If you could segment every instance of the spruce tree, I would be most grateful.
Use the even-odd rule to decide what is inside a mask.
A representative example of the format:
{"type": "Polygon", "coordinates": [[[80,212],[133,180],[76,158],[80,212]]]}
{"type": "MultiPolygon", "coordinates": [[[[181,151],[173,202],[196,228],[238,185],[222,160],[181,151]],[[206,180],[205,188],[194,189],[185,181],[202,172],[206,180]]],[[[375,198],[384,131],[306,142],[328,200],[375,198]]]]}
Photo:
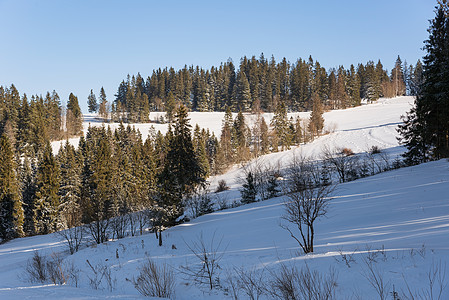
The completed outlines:
{"type": "Polygon", "coordinates": [[[183,211],[182,202],[183,198],[192,193],[196,186],[204,183],[205,179],[205,174],[199,163],[198,159],[194,152],[187,109],[184,105],[180,105],[176,113],[175,118],[173,137],[170,138],[168,150],[165,160],[164,167],[159,177],[162,198],[160,205],[166,209],[167,218],[167,225],[174,225],[177,219],[182,215],[183,211]]]}
{"type": "Polygon", "coordinates": [[[109,116],[109,112],[108,105],[109,105],[107,99],[105,91],[103,87],[101,87],[100,91],[99,102],[99,106],[98,110],[99,112],[99,116],[105,120],[107,120],[109,116]]]}
{"type": "Polygon", "coordinates": [[[309,123],[309,131],[312,137],[314,137],[319,136],[322,132],[324,126],[323,111],[321,101],[316,93],[315,93],[312,98],[313,98],[313,107],[309,123]]]}
{"type": "Polygon", "coordinates": [[[255,180],[252,172],[249,172],[246,177],[245,182],[242,186],[241,195],[241,202],[245,204],[251,203],[256,201],[256,195],[257,193],[255,184],[255,180]]]}
{"type": "Polygon", "coordinates": [[[82,126],[83,118],[79,104],[78,99],[73,93],[70,93],[68,102],[67,103],[67,108],[66,125],[68,133],[69,136],[80,135],[82,132],[82,126]]]}
{"type": "Polygon", "coordinates": [[[73,146],[67,141],[65,144],[60,150],[57,157],[60,171],[60,185],[59,187],[60,203],[59,211],[61,215],[63,227],[68,228],[75,226],[79,226],[81,221],[80,210],[81,184],[81,171],[82,159],[73,146]]]}
{"type": "Polygon", "coordinates": [[[98,106],[97,102],[96,97],[92,89],[91,89],[90,93],[88,97],[88,109],[89,113],[92,113],[97,112],[98,108],[98,106]]]}
{"type": "Polygon", "coordinates": [[[52,148],[49,140],[46,144],[42,157],[39,162],[36,178],[36,184],[37,188],[35,196],[35,218],[36,230],[38,234],[47,234],[55,231],[60,228],[60,216],[58,215],[58,211],[60,202],[59,189],[60,180],[59,175],[59,169],[52,153],[52,148]]]}
{"type": "Polygon", "coordinates": [[[429,30],[429,38],[425,42],[425,49],[427,52],[423,62],[423,76],[425,79],[420,87],[414,106],[404,120],[404,124],[399,126],[399,131],[402,137],[401,141],[407,147],[407,151],[404,155],[409,163],[418,163],[426,160],[430,158],[440,158],[449,156],[449,106],[448,102],[449,96],[449,54],[447,50],[449,47],[449,20],[445,14],[445,10],[448,6],[445,2],[440,4],[437,8],[435,17],[431,22],[429,30]]]}
{"type": "Polygon", "coordinates": [[[24,234],[23,230],[24,216],[22,204],[19,189],[19,184],[17,176],[17,169],[14,157],[13,149],[6,134],[3,134],[0,138],[0,222],[0,238],[4,241],[23,236],[24,234]]]}

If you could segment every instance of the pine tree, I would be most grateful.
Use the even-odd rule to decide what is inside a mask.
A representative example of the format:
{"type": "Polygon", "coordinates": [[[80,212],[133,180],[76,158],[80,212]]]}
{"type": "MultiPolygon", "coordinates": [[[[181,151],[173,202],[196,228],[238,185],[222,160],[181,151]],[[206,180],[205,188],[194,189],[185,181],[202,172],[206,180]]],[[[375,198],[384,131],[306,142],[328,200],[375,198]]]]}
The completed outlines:
{"type": "Polygon", "coordinates": [[[91,113],[97,112],[98,108],[98,106],[97,102],[96,97],[92,89],[91,89],[90,93],[88,97],[88,111],[91,113]]]}
{"type": "Polygon", "coordinates": [[[19,184],[17,176],[17,171],[13,149],[6,134],[3,134],[0,138],[0,222],[0,237],[3,241],[23,236],[24,234],[23,230],[24,216],[22,204],[19,189],[19,184]]]}
{"type": "Polygon", "coordinates": [[[312,137],[314,137],[319,136],[322,132],[324,126],[323,111],[321,101],[316,93],[315,93],[312,98],[313,98],[313,107],[309,123],[309,131],[312,137]]]}
{"type": "Polygon", "coordinates": [[[36,178],[36,184],[37,188],[35,196],[35,220],[36,230],[38,234],[47,234],[55,231],[60,228],[60,218],[58,214],[58,210],[60,202],[60,198],[58,193],[60,184],[59,171],[56,161],[52,153],[52,148],[50,142],[47,142],[43,155],[39,163],[36,178]]]}
{"type": "Polygon", "coordinates": [[[252,172],[249,172],[246,177],[245,182],[242,186],[241,195],[241,202],[245,204],[251,203],[256,201],[257,190],[256,190],[254,177],[252,172]]]}

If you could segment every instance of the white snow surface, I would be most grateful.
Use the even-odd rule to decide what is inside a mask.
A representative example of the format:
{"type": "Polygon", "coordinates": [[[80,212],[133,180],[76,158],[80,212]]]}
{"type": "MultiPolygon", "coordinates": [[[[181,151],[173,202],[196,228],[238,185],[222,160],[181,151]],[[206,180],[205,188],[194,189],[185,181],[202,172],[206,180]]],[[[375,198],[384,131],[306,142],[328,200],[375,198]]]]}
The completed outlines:
{"type": "MultiPolygon", "coordinates": [[[[140,266],[149,257],[157,263],[166,262],[177,270],[183,265],[196,263],[195,258],[186,246],[202,235],[207,243],[215,236],[216,245],[222,239],[221,282],[225,286],[226,272],[238,268],[263,272],[267,278],[283,264],[302,267],[306,264],[313,270],[326,274],[332,268],[337,271],[337,299],[380,299],[375,290],[366,279],[367,267],[362,258],[375,257],[375,268],[386,282],[389,299],[393,288],[400,293],[407,290],[407,284],[412,291],[423,295],[428,288],[428,273],[432,266],[446,267],[449,256],[449,164],[445,159],[420,165],[382,173],[377,175],[338,185],[327,215],[316,222],[315,253],[307,255],[300,254],[298,245],[285,230],[280,227],[284,198],[280,197],[230,209],[217,211],[164,231],[164,246],[158,247],[154,234],[149,233],[96,245],[87,246],[73,255],[69,255],[65,245],[57,234],[16,239],[0,245],[0,299],[138,299],[142,297],[129,280],[138,276],[140,266]],[[66,262],[72,262],[81,271],[78,286],[29,283],[24,277],[24,268],[36,249],[42,254],[60,253],[66,262]],[[116,280],[115,289],[111,292],[103,284],[99,290],[93,290],[90,286],[88,277],[93,275],[85,260],[94,265],[103,264],[111,270],[112,278],[116,280]],[[353,260],[348,267],[342,260],[342,254],[352,255],[353,260]]],[[[326,126],[335,130],[311,143],[283,152],[267,155],[261,159],[266,163],[286,165],[296,153],[318,156],[325,145],[351,148],[355,152],[363,152],[375,145],[394,156],[400,154],[404,149],[398,145],[396,128],[401,116],[409,109],[413,99],[409,97],[380,100],[376,103],[350,109],[325,113],[326,126]]],[[[176,299],[232,299],[223,290],[215,289],[211,291],[196,285],[176,271],[176,299]]],[[[210,179],[212,189],[220,178],[226,180],[232,189],[219,195],[229,200],[237,200],[239,195],[241,168],[235,165],[230,171],[223,175],[210,179]]],[[[223,113],[191,113],[192,123],[198,122],[200,126],[209,128],[219,135],[223,113]]],[[[139,125],[143,136],[148,132],[148,125],[139,125]]],[[[445,288],[441,299],[449,299],[449,289],[445,288]]],[[[246,295],[240,292],[241,299],[247,299],[246,295]]],[[[449,275],[444,280],[447,285],[449,275]]]]}

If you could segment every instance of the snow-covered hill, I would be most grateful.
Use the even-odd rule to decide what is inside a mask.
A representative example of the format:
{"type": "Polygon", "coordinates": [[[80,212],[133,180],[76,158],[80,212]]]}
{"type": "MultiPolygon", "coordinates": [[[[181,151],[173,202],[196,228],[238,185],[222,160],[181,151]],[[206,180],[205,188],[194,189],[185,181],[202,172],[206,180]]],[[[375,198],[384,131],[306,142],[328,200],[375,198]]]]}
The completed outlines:
{"type": "MultiPolygon", "coordinates": [[[[176,299],[226,299],[225,291],[227,274],[235,274],[236,269],[252,271],[268,280],[284,265],[307,266],[326,275],[334,268],[337,279],[337,299],[379,299],[378,293],[369,282],[370,270],[384,281],[387,298],[394,291],[407,293],[408,289],[424,298],[429,286],[429,271],[434,268],[446,284],[449,276],[442,278],[449,258],[449,194],[449,164],[446,159],[421,165],[392,171],[339,185],[326,217],[317,221],[316,229],[315,254],[298,256],[298,245],[280,225],[283,212],[283,196],[268,200],[212,213],[164,231],[164,246],[158,247],[154,234],[131,237],[85,248],[71,256],[64,252],[66,248],[56,234],[17,239],[0,246],[0,299],[96,299],[109,298],[132,299],[141,297],[130,281],[138,275],[138,267],[150,257],[157,263],[166,262],[176,270],[176,299]],[[79,271],[78,287],[35,284],[23,280],[24,268],[35,249],[44,255],[60,251],[66,262],[72,262],[79,271]],[[201,235],[208,244],[215,235],[215,246],[222,241],[218,251],[224,255],[220,263],[220,282],[224,289],[209,290],[197,286],[178,272],[182,265],[195,263],[195,258],[188,248],[201,235]],[[93,266],[102,266],[111,270],[113,290],[109,291],[107,283],[103,281],[100,285],[101,290],[92,290],[88,280],[94,275],[86,260],[93,266]]],[[[375,145],[394,156],[403,151],[396,141],[396,127],[401,115],[409,109],[412,98],[402,97],[356,108],[325,113],[326,125],[335,131],[310,143],[285,152],[267,155],[262,159],[266,163],[287,164],[296,153],[318,155],[324,145],[348,147],[355,152],[362,152],[375,145]]],[[[238,197],[240,169],[236,167],[227,173],[212,179],[212,185],[220,179],[225,179],[231,187],[230,191],[223,193],[222,197],[238,197]]],[[[202,127],[207,121],[207,114],[198,114],[198,122],[202,127]]],[[[215,122],[209,127],[217,133],[221,125],[221,118],[215,122]]],[[[449,289],[444,289],[441,299],[449,299],[449,289]]],[[[240,291],[241,299],[248,299],[247,295],[240,291]]],[[[196,116],[192,113],[191,118],[194,125],[196,116]]],[[[436,292],[438,281],[433,288],[436,292]]]]}

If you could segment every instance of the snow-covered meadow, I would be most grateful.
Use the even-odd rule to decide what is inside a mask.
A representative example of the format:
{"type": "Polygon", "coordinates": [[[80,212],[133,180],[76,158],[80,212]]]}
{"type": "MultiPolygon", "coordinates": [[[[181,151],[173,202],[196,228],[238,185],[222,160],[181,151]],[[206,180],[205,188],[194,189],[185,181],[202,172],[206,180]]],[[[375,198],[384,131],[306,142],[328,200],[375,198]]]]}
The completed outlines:
{"type": "MultiPolygon", "coordinates": [[[[154,235],[149,233],[86,247],[73,255],[69,255],[65,245],[57,234],[16,239],[0,246],[0,299],[98,299],[107,298],[132,299],[141,297],[130,281],[138,276],[140,265],[150,258],[157,263],[166,263],[175,269],[176,283],[176,299],[232,299],[227,279],[237,277],[236,270],[250,271],[264,280],[265,287],[282,266],[307,267],[324,275],[334,272],[337,284],[336,289],[337,299],[379,299],[378,293],[369,280],[376,276],[382,279],[387,298],[392,298],[394,290],[400,295],[413,293],[424,299],[429,289],[429,273],[436,272],[434,293],[438,294],[438,277],[446,286],[449,281],[449,274],[443,278],[449,255],[449,164],[446,159],[421,165],[395,170],[338,185],[327,215],[316,222],[315,253],[300,256],[298,245],[288,232],[281,228],[284,198],[280,197],[234,208],[214,212],[164,231],[164,245],[160,248],[154,235]],[[24,270],[35,249],[42,254],[60,253],[66,263],[72,263],[79,272],[78,288],[73,284],[59,285],[31,283],[25,280],[24,270]],[[198,286],[180,272],[183,266],[198,263],[189,248],[201,235],[208,246],[214,239],[213,248],[223,255],[220,263],[220,288],[209,291],[205,286],[198,286]],[[97,291],[91,288],[90,280],[94,275],[87,261],[94,267],[101,266],[110,270],[111,282],[103,279],[97,291]]],[[[287,165],[296,154],[319,157],[323,147],[347,147],[358,153],[364,152],[376,145],[393,159],[403,151],[396,139],[396,128],[401,116],[409,109],[413,99],[409,97],[380,100],[376,103],[345,110],[332,111],[324,114],[326,125],[330,133],[308,144],[286,151],[267,155],[258,160],[268,164],[287,165]]],[[[242,170],[240,166],[236,166],[224,174],[210,179],[212,191],[219,180],[225,180],[231,189],[215,196],[231,202],[238,200],[242,170]]],[[[191,123],[207,128],[219,135],[223,113],[191,113],[191,123]]],[[[146,123],[136,125],[145,139],[149,127],[146,123]]],[[[449,299],[449,288],[445,288],[440,299],[449,299]]],[[[86,116],[85,121],[98,126],[93,117],[86,116]]],[[[166,125],[154,124],[156,130],[166,130],[166,125]]],[[[248,299],[244,291],[240,291],[240,299],[248,299]]],[[[53,143],[55,151],[60,143],[53,143]]],[[[270,299],[268,295],[262,295],[262,299],[270,299]]],[[[267,121],[272,116],[265,114],[267,121]]]]}

